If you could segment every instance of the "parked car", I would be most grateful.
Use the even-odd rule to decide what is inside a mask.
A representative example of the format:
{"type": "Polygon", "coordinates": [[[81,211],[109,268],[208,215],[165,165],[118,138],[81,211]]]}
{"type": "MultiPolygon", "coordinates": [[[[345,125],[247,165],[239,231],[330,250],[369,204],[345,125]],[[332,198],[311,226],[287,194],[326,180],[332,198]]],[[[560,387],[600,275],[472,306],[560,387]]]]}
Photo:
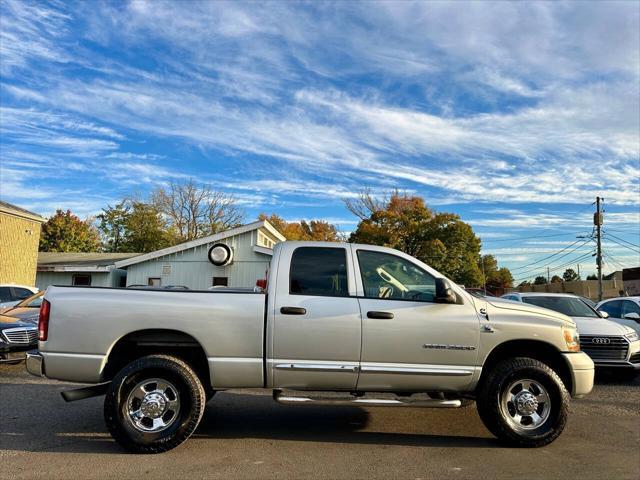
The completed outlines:
{"type": "Polygon", "coordinates": [[[625,325],[611,321],[587,304],[582,298],[572,294],[523,292],[506,294],[502,298],[530,304],[560,312],[571,317],[576,322],[580,337],[581,349],[593,359],[595,366],[608,369],[621,369],[620,372],[633,377],[640,372],[640,340],[637,332],[625,325]]]}
{"type": "Polygon", "coordinates": [[[596,309],[601,312],[606,312],[610,320],[620,323],[634,329],[638,333],[640,334],[640,296],[632,296],[630,297],[621,297],[604,300],[597,304],[596,309]]]}
{"type": "Polygon", "coordinates": [[[26,351],[31,350],[37,347],[38,336],[37,327],[40,306],[44,292],[40,292],[12,307],[4,309],[0,317],[0,363],[14,363],[24,360],[26,351]]]}
{"type": "Polygon", "coordinates": [[[133,452],[157,453],[177,447],[193,433],[202,418],[205,402],[218,390],[237,388],[263,388],[272,390],[275,401],[290,405],[336,404],[358,406],[399,406],[455,408],[474,398],[481,418],[492,433],[511,445],[534,447],[549,444],[561,434],[567,420],[569,397],[582,397],[593,389],[594,363],[580,348],[576,324],[566,315],[527,304],[475,298],[423,262],[391,248],[352,244],[287,241],[274,246],[265,292],[150,290],[77,287],[48,287],[41,309],[39,323],[39,353],[29,353],[26,369],[34,375],[94,385],[62,393],[67,401],[105,394],[104,413],[109,432],[123,446],[133,452]]]}
{"type": "Polygon", "coordinates": [[[0,287],[0,308],[10,307],[31,296],[39,291],[36,287],[24,286],[25,285],[1,284],[0,287]]]}

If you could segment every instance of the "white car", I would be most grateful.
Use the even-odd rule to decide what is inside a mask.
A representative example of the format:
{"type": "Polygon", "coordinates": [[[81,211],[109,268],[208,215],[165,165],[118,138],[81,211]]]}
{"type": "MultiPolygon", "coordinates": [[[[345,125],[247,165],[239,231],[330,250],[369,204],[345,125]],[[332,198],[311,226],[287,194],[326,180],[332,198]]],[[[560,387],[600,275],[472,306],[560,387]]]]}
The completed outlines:
{"type": "Polygon", "coordinates": [[[623,369],[628,370],[630,374],[640,373],[640,341],[638,333],[628,326],[607,319],[605,315],[599,313],[586,303],[582,298],[572,294],[550,293],[516,292],[506,294],[501,297],[506,300],[510,300],[535,305],[562,313],[572,318],[576,323],[580,339],[581,350],[588,354],[592,359],[596,367],[623,369]]]}
{"type": "Polygon", "coordinates": [[[634,296],[630,297],[624,297],[614,298],[602,301],[597,304],[596,309],[600,312],[606,312],[611,320],[630,327],[640,334],[640,296],[634,296]]]}
{"type": "Polygon", "coordinates": [[[39,292],[39,288],[24,285],[6,284],[0,284],[0,308],[3,308],[15,306],[23,300],[39,292]]]}

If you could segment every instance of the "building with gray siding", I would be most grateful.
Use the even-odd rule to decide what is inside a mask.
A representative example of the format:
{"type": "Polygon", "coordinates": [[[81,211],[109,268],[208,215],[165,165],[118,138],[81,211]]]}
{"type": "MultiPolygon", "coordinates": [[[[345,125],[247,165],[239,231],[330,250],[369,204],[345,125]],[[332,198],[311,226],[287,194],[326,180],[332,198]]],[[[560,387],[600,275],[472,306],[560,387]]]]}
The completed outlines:
{"type": "Polygon", "coordinates": [[[116,268],[115,263],[133,257],[139,256],[139,253],[78,253],[56,252],[39,252],[37,263],[35,286],[44,291],[50,285],[67,285],[86,286],[115,287],[126,286],[126,270],[116,268]]]}
{"type": "Polygon", "coordinates": [[[181,244],[116,262],[115,267],[126,271],[126,285],[183,286],[197,290],[204,290],[216,285],[235,287],[255,287],[257,279],[265,279],[275,242],[285,241],[285,237],[272,226],[267,220],[256,222],[181,244]],[[209,261],[209,248],[220,243],[227,245],[233,252],[233,261],[226,266],[217,266],[209,261]]]}

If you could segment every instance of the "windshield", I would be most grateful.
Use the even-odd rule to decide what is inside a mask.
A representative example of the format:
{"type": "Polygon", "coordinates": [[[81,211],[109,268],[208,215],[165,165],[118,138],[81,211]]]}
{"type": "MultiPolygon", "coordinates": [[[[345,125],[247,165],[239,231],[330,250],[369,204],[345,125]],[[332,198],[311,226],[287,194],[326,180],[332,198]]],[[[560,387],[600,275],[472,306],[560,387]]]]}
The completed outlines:
{"type": "Polygon", "coordinates": [[[531,297],[523,297],[523,302],[556,311],[571,317],[588,317],[599,318],[599,315],[584,302],[580,298],[568,297],[533,296],[531,297]]]}
{"type": "Polygon", "coordinates": [[[24,300],[15,306],[14,308],[40,308],[42,302],[43,296],[43,292],[40,292],[24,300]]]}

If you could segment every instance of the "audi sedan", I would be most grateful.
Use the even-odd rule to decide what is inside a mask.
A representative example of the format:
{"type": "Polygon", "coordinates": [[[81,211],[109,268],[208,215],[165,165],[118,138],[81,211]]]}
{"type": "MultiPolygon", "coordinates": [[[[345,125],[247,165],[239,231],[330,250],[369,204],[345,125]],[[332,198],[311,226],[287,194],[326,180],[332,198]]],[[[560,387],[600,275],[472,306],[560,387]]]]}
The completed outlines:
{"type": "Polygon", "coordinates": [[[608,315],[600,313],[593,308],[580,297],[572,294],[524,292],[504,294],[503,299],[530,304],[556,311],[571,317],[576,323],[580,339],[581,349],[591,357],[596,367],[600,369],[615,369],[632,377],[640,372],[640,340],[637,332],[629,327],[607,319],[608,315]]]}

